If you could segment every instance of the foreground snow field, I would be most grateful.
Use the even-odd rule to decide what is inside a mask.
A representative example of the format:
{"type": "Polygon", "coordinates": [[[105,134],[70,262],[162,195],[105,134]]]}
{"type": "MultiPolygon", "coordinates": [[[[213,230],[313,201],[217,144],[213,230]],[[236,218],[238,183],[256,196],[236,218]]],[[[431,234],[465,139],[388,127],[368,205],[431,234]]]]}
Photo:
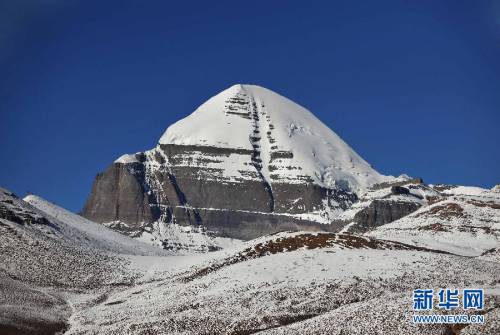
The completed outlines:
{"type": "MultiPolygon", "coordinates": [[[[213,253],[210,258],[193,263],[191,258],[183,258],[179,267],[173,269],[171,257],[151,263],[151,258],[140,257],[150,264],[155,264],[156,270],[144,277],[136,277],[134,284],[102,293],[95,293],[94,302],[89,305],[87,300],[76,304],[68,334],[83,334],[98,331],[103,334],[249,334],[253,333],[274,334],[304,333],[311,334],[355,334],[364,332],[386,334],[446,334],[450,327],[415,327],[411,322],[411,292],[416,287],[481,287],[499,290],[500,267],[498,263],[431,251],[399,244],[366,239],[350,235],[295,233],[283,233],[247,243],[242,248],[213,253]]],[[[487,294],[487,323],[482,329],[476,329],[471,333],[496,334],[500,328],[498,314],[499,296],[487,294]]],[[[142,263],[136,256],[134,263],[142,263]]]]}
{"type": "Polygon", "coordinates": [[[497,204],[496,195],[488,193],[455,195],[425,207],[410,215],[407,220],[381,226],[367,236],[312,232],[284,232],[229,246],[225,249],[209,253],[182,255],[160,249],[117,233],[69,212],[38,197],[30,196],[23,201],[6,190],[1,190],[0,207],[0,334],[7,334],[152,334],[457,334],[498,334],[500,330],[500,250],[496,231],[498,210],[478,203],[497,204]],[[484,325],[453,325],[417,326],[412,323],[412,290],[418,288],[448,288],[480,287],[486,290],[485,321],[484,325]],[[470,215],[471,224],[480,228],[463,232],[456,216],[442,215],[443,210],[433,210],[438,206],[447,209],[447,203],[460,204],[463,216],[470,215]],[[446,226],[445,230],[419,229],[425,222],[446,226]],[[455,236],[469,242],[465,245],[458,240],[450,248],[450,242],[455,236]],[[395,231],[403,227],[404,235],[393,235],[395,231]],[[415,230],[426,234],[411,234],[415,230]],[[435,232],[436,238],[427,244],[435,232]]]}

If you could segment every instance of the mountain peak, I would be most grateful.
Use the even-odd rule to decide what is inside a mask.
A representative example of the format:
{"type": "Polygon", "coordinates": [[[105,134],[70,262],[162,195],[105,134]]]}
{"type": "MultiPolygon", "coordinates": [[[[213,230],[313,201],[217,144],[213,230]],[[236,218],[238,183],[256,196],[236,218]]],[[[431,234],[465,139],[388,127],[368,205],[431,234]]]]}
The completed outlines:
{"type": "Polygon", "coordinates": [[[207,100],[190,115],[170,126],[153,149],[120,158],[97,178],[83,212],[86,217],[99,222],[122,222],[142,227],[143,222],[178,222],[205,226],[233,238],[248,239],[282,230],[310,229],[327,223],[331,230],[338,229],[339,222],[334,220],[345,211],[372,185],[394,180],[378,173],[336,134],[305,108],[273,91],[256,85],[236,84],[207,100]]]}
{"type": "Polygon", "coordinates": [[[262,174],[269,180],[273,171],[285,169],[285,179],[296,179],[301,176],[307,176],[320,185],[331,188],[338,187],[355,191],[363,190],[375,183],[381,182],[387,178],[378,173],[335,133],[305,108],[273,91],[258,85],[236,84],[209,99],[195,110],[192,114],[170,126],[160,139],[159,145],[182,145],[236,149],[253,150],[257,152],[262,163],[262,174]],[[276,157],[288,157],[286,162],[276,157]]]}

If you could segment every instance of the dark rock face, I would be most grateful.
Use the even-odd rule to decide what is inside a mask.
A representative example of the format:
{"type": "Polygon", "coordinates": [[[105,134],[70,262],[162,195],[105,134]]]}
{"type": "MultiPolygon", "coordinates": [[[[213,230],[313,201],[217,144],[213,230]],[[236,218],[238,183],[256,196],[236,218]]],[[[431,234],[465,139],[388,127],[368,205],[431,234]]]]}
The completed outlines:
{"type": "MultiPolygon", "coordinates": [[[[91,194],[83,210],[83,216],[100,223],[118,221],[127,224],[128,235],[139,235],[143,227],[157,220],[185,225],[202,225],[218,235],[246,240],[285,230],[338,231],[348,222],[337,222],[332,219],[327,224],[318,222],[306,214],[329,210],[345,210],[358,200],[355,194],[339,189],[326,189],[305,178],[299,182],[286,183],[278,179],[269,186],[252,163],[255,153],[251,150],[179,145],[163,145],[144,153],[136,154],[133,162],[115,163],[96,177],[91,194]],[[229,176],[225,164],[228,160],[239,166],[236,174],[229,176]]],[[[409,187],[402,187],[412,182],[420,183],[421,179],[385,185],[390,188],[390,193],[400,200],[389,197],[374,200],[354,215],[353,221],[357,223],[349,228],[349,232],[362,233],[405,216],[419,208],[421,197],[410,192],[409,187]]],[[[287,157],[284,153],[282,159],[287,157]]]]}
{"type": "Polygon", "coordinates": [[[252,211],[271,212],[272,208],[272,198],[266,189],[266,185],[261,179],[256,169],[250,166],[244,177],[231,180],[224,179],[224,170],[216,168],[208,167],[213,163],[218,164],[224,159],[233,155],[246,157],[250,163],[252,150],[170,145],[161,145],[159,150],[162,150],[167,162],[159,161],[165,165],[167,171],[156,171],[155,176],[158,180],[169,201],[163,205],[182,206],[187,204],[195,208],[211,208],[252,211]]]}
{"type": "Polygon", "coordinates": [[[356,224],[350,232],[362,233],[370,230],[376,227],[399,219],[411,213],[421,207],[417,202],[407,202],[381,199],[379,200],[375,200],[366,208],[355,214],[354,219],[356,224]]]}
{"type": "MultiPolygon", "coordinates": [[[[202,223],[210,230],[215,231],[220,235],[245,240],[256,238],[268,234],[284,231],[339,231],[343,225],[334,223],[326,225],[315,222],[273,213],[262,213],[239,211],[217,210],[197,210],[202,223]]],[[[183,209],[174,209],[175,212],[179,211],[177,218],[182,217],[183,209]]]]}
{"type": "Polygon", "coordinates": [[[132,226],[138,226],[158,220],[186,225],[203,225],[223,236],[245,239],[251,239],[262,235],[285,230],[323,230],[334,231],[340,229],[339,225],[326,225],[292,215],[328,209],[347,209],[357,198],[355,194],[341,190],[327,189],[307,181],[292,183],[276,182],[270,185],[264,181],[258,170],[251,164],[254,154],[252,150],[193,146],[162,145],[146,153],[136,154],[137,161],[125,163],[114,163],[103,173],[97,175],[89,198],[82,212],[83,216],[97,222],[121,221],[132,226]],[[224,164],[224,160],[238,160],[242,162],[237,177],[227,177],[224,164]]]}
{"type": "Polygon", "coordinates": [[[99,222],[108,222],[118,220],[125,222],[140,222],[144,221],[149,222],[158,217],[158,211],[149,206],[152,200],[143,186],[144,180],[144,167],[139,163],[134,163],[129,165],[121,164],[113,164],[104,172],[97,175],[92,190],[92,192],[83,210],[83,215],[91,220],[99,222]]]}
{"type": "Polygon", "coordinates": [[[0,194],[2,195],[2,199],[0,199],[0,218],[9,221],[14,222],[21,225],[41,225],[50,226],[51,224],[45,217],[38,214],[26,208],[21,208],[18,206],[16,206],[14,199],[19,200],[17,196],[11,192],[4,189],[0,187],[0,194]]]}
{"type": "Polygon", "coordinates": [[[392,186],[391,189],[391,193],[395,195],[408,195],[410,193],[408,188],[407,188],[400,186],[392,186]]]}

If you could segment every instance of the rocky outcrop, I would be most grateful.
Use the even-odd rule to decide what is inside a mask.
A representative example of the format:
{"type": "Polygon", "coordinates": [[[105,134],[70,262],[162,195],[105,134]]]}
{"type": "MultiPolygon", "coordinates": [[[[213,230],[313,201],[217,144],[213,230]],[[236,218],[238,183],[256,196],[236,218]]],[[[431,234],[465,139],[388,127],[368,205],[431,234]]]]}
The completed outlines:
{"type": "Polygon", "coordinates": [[[391,187],[391,193],[395,195],[408,195],[410,194],[410,190],[407,188],[400,186],[396,185],[391,187]]]}
{"type": "Polygon", "coordinates": [[[9,221],[14,222],[20,225],[39,225],[50,226],[51,224],[45,217],[33,211],[26,207],[21,207],[16,205],[16,201],[19,201],[18,197],[13,193],[5,189],[0,187],[0,218],[9,221]]]}
{"type": "MultiPolygon", "coordinates": [[[[150,151],[133,155],[133,159],[123,162],[115,162],[103,173],[97,176],[90,196],[83,210],[83,216],[98,222],[124,222],[129,235],[139,235],[146,224],[158,221],[176,223],[182,225],[202,225],[219,235],[246,240],[285,230],[340,231],[347,222],[332,217],[326,223],[308,214],[329,211],[343,212],[359,201],[355,193],[339,189],[327,189],[308,180],[298,183],[274,182],[271,186],[263,181],[258,171],[251,166],[253,154],[252,150],[162,144],[150,151]],[[224,163],[229,160],[242,166],[238,177],[229,176],[224,163]]],[[[351,226],[348,231],[358,233],[365,232],[408,215],[420,207],[423,197],[414,192],[428,189],[420,178],[385,184],[388,194],[371,200],[354,215],[351,226]]],[[[385,189],[378,185],[373,192],[378,192],[385,189]]]]}
{"type": "Polygon", "coordinates": [[[421,207],[418,203],[412,202],[395,201],[391,200],[379,199],[381,200],[375,200],[366,208],[355,214],[354,219],[356,225],[354,229],[351,229],[351,232],[362,233],[368,231],[385,224],[399,219],[413,212],[421,207]]]}
{"type": "Polygon", "coordinates": [[[410,184],[424,184],[424,183],[423,179],[419,177],[413,178],[407,177],[409,176],[404,175],[404,178],[400,177],[400,180],[392,180],[381,183],[374,184],[371,188],[373,190],[378,190],[383,189],[389,187],[393,187],[395,188],[399,186],[402,186],[410,184]]]}
{"type": "Polygon", "coordinates": [[[95,222],[107,222],[119,220],[125,222],[151,222],[157,219],[160,213],[155,206],[150,206],[154,203],[154,199],[145,187],[144,178],[144,167],[140,162],[129,164],[113,164],[105,171],[97,175],[94,182],[91,193],[82,211],[83,216],[95,222]]]}
{"type": "Polygon", "coordinates": [[[317,222],[287,215],[274,213],[261,213],[241,211],[215,210],[208,210],[204,209],[198,211],[202,223],[208,230],[215,231],[220,235],[245,240],[250,240],[265,235],[285,231],[329,231],[338,232],[343,226],[343,224],[334,222],[327,224],[321,224],[317,222]]]}
{"type": "Polygon", "coordinates": [[[410,214],[423,206],[442,200],[442,196],[435,190],[431,187],[422,183],[420,178],[411,179],[409,178],[405,181],[396,181],[393,183],[387,183],[384,188],[376,187],[363,194],[359,199],[345,214],[341,215],[342,220],[348,222],[342,232],[360,233],[364,233],[404,217],[410,214]]]}

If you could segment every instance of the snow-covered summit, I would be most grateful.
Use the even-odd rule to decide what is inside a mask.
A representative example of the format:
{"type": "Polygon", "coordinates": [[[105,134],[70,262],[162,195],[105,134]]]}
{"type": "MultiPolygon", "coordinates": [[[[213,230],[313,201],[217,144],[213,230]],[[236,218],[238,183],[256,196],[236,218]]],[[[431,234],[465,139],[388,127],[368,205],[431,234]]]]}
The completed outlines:
{"type": "Polygon", "coordinates": [[[269,167],[271,163],[276,167],[273,171],[279,170],[280,164],[284,167],[279,179],[293,180],[296,174],[305,175],[321,186],[347,188],[354,191],[362,190],[373,184],[385,181],[390,178],[378,173],[335,133],[313,115],[310,111],[290,100],[261,86],[236,84],[211,98],[195,110],[192,114],[170,126],[159,140],[159,144],[192,145],[236,149],[257,150],[262,161],[262,173],[269,182],[272,172],[269,167]],[[286,162],[279,159],[284,156],[288,158],[286,162]],[[288,168],[294,165],[298,168],[288,168]]]}

